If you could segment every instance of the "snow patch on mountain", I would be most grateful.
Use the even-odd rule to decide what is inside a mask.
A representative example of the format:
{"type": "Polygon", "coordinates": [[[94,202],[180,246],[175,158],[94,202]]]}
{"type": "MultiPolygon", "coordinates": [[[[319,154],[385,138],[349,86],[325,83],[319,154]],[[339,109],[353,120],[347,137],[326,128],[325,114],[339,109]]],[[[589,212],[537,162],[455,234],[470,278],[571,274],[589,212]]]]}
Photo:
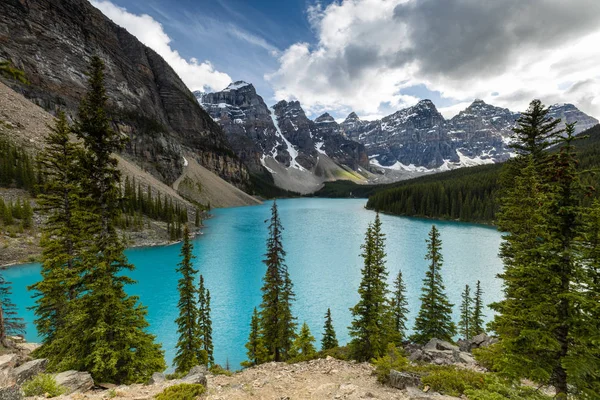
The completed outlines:
{"type": "Polygon", "coordinates": [[[270,115],[278,135],[284,142],[287,146],[287,150],[291,158],[290,163],[290,167],[298,169],[302,171],[306,170],[295,160],[298,156],[298,152],[296,148],[288,141],[282,133],[276,116],[274,108],[270,108],[270,115]]]}

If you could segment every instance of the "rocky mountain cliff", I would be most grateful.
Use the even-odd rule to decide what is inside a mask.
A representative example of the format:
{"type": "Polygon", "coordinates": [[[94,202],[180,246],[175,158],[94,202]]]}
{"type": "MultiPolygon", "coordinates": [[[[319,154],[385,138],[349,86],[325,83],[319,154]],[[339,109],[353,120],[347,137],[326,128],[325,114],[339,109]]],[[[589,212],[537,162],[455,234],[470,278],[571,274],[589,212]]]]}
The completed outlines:
{"type": "MultiPolygon", "coordinates": [[[[487,104],[481,100],[476,100],[468,107],[450,120],[445,119],[430,100],[422,100],[417,105],[399,111],[380,120],[370,121],[362,121],[355,113],[351,113],[341,125],[342,129],[349,138],[364,144],[372,164],[394,170],[421,172],[432,172],[467,166],[506,161],[510,156],[511,152],[508,146],[512,132],[520,113],[487,104]]],[[[571,104],[551,105],[549,115],[554,118],[560,118],[566,123],[577,121],[577,133],[598,124],[598,120],[587,115],[571,104]]]]}
{"type": "Polygon", "coordinates": [[[85,73],[90,57],[97,53],[106,63],[106,84],[115,128],[130,138],[126,153],[140,166],[168,184],[172,184],[182,173],[184,166],[184,153],[193,155],[200,164],[239,187],[247,187],[249,180],[247,168],[233,152],[222,130],[198,104],[194,96],[168,64],[155,52],[141,43],[124,29],[115,24],[85,0],[3,0],[0,4],[0,59],[9,59],[17,67],[24,70],[31,85],[21,85],[12,81],[5,82],[50,112],[62,107],[74,116],[79,101],[85,91],[86,78],[85,73]]]}
{"type": "Polygon", "coordinates": [[[257,93],[253,85],[239,80],[231,84],[222,91],[213,93],[195,93],[200,104],[224,130],[234,150],[255,174],[271,174],[278,186],[294,191],[307,192],[316,189],[323,181],[341,178],[365,179],[362,173],[367,173],[369,162],[364,146],[346,138],[338,124],[327,113],[313,121],[307,117],[299,102],[295,101],[280,101],[270,109],[257,93]]]}

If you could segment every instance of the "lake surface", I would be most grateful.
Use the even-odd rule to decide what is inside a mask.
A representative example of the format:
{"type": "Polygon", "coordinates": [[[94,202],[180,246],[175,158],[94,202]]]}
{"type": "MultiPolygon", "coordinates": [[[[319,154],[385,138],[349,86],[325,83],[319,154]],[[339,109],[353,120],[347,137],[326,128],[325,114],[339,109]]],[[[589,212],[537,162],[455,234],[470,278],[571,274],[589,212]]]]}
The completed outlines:
{"type": "MultiPolygon", "coordinates": [[[[325,311],[330,307],[339,342],[346,343],[351,316],[349,310],[358,300],[357,290],[361,277],[362,260],[360,254],[367,224],[374,219],[376,213],[364,209],[365,199],[291,199],[278,201],[283,227],[283,241],[287,256],[287,263],[297,298],[293,310],[300,324],[306,320],[316,340],[319,349],[325,311]]],[[[262,280],[266,268],[262,262],[267,234],[266,220],[270,217],[270,201],[265,205],[213,210],[213,217],[205,222],[204,234],[193,241],[196,267],[200,270],[211,293],[214,346],[216,362],[224,365],[227,359],[235,370],[245,358],[245,347],[252,310],[260,304],[262,280]]],[[[479,225],[381,215],[385,235],[390,286],[399,269],[403,271],[410,308],[409,326],[418,313],[420,289],[427,266],[425,259],[427,234],[434,223],[439,227],[443,244],[444,265],[442,272],[449,298],[454,304],[454,319],[458,322],[460,295],[465,285],[475,286],[477,279],[482,282],[485,305],[501,298],[501,282],[495,277],[503,268],[497,255],[501,241],[500,233],[493,228],[479,225]]],[[[178,312],[176,305],[178,300],[176,265],[179,261],[180,244],[170,246],[130,249],[126,254],[137,269],[129,275],[139,283],[128,287],[128,293],[139,295],[143,304],[147,306],[150,329],[162,344],[169,364],[174,356],[177,334],[174,322],[178,312]]],[[[39,265],[33,264],[6,269],[3,273],[8,280],[13,282],[13,299],[27,323],[29,341],[37,341],[32,311],[26,309],[34,303],[25,287],[39,280],[39,265]]],[[[485,309],[488,320],[492,311],[485,309]]]]}

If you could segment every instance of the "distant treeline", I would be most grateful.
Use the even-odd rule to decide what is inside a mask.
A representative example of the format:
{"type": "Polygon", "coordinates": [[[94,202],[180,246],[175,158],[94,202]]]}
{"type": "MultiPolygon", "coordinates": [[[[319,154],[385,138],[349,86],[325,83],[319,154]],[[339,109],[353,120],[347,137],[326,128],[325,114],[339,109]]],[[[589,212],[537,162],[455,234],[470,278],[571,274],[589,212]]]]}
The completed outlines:
{"type": "Polygon", "coordinates": [[[36,188],[40,182],[41,176],[36,173],[34,162],[31,157],[24,149],[20,148],[13,144],[5,137],[0,134],[0,187],[10,187],[22,189],[29,191],[33,196],[36,192],[36,188]]]}
{"type": "Polygon", "coordinates": [[[489,222],[494,220],[496,211],[496,191],[498,187],[499,170],[502,168],[498,165],[490,165],[471,170],[466,168],[453,171],[442,176],[435,175],[409,181],[398,187],[378,192],[369,198],[367,205],[368,208],[400,215],[431,217],[446,219],[459,219],[464,221],[483,222],[489,222]]]}

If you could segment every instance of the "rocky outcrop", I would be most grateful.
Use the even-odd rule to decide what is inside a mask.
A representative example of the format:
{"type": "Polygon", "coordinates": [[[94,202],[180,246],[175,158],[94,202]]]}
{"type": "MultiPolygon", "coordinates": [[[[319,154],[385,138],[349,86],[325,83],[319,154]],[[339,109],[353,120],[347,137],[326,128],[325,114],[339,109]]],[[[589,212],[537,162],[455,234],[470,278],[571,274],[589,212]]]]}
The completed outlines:
{"type": "Polygon", "coordinates": [[[19,386],[15,385],[7,387],[0,387],[0,400],[21,400],[23,399],[23,395],[21,390],[19,386]]]}
{"type": "Polygon", "coordinates": [[[205,387],[207,387],[207,380],[206,375],[207,371],[206,367],[202,366],[194,366],[189,372],[182,380],[184,383],[197,384],[201,384],[205,387]]]}
{"type": "Polygon", "coordinates": [[[494,337],[487,336],[484,332],[468,340],[461,339],[457,343],[459,347],[462,352],[470,352],[475,349],[486,347],[498,343],[498,339],[494,337]]]}
{"type": "Polygon", "coordinates": [[[397,389],[403,390],[409,387],[419,387],[421,384],[421,380],[418,375],[404,372],[400,372],[395,370],[391,370],[389,376],[388,381],[389,385],[397,389]]]}
{"type": "Polygon", "coordinates": [[[181,173],[183,166],[183,151],[195,152],[199,159],[206,162],[205,166],[239,187],[247,186],[249,177],[247,170],[232,151],[222,130],[198,104],[193,95],[173,70],[158,54],[141,43],[124,29],[115,24],[85,0],[45,0],[33,1],[8,0],[0,2],[0,59],[9,59],[19,68],[24,70],[31,85],[21,85],[12,81],[6,82],[46,110],[65,109],[74,116],[78,103],[86,89],[86,71],[90,57],[97,53],[106,64],[106,85],[111,115],[118,130],[130,139],[125,151],[136,163],[168,184],[173,183],[181,173]]]}
{"type": "Polygon", "coordinates": [[[77,392],[86,392],[90,390],[94,387],[94,382],[91,376],[88,372],[82,372],[70,370],[70,371],[61,372],[55,376],[56,383],[66,389],[66,394],[69,394],[77,392]]]}
{"type": "Polygon", "coordinates": [[[156,373],[153,373],[148,383],[149,385],[153,385],[166,382],[166,376],[162,373],[158,372],[154,372],[156,373]]]}
{"type": "Polygon", "coordinates": [[[23,364],[12,371],[13,375],[17,384],[21,384],[39,374],[45,371],[48,363],[48,359],[36,359],[23,364]]]}
{"type": "Polygon", "coordinates": [[[461,350],[459,347],[448,342],[433,338],[426,345],[422,346],[415,344],[410,344],[404,349],[407,351],[409,360],[413,362],[425,362],[437,365],[451,365],[456,364],[471,365],[475,365],[476,361],[470,353],[461,350]]]}

